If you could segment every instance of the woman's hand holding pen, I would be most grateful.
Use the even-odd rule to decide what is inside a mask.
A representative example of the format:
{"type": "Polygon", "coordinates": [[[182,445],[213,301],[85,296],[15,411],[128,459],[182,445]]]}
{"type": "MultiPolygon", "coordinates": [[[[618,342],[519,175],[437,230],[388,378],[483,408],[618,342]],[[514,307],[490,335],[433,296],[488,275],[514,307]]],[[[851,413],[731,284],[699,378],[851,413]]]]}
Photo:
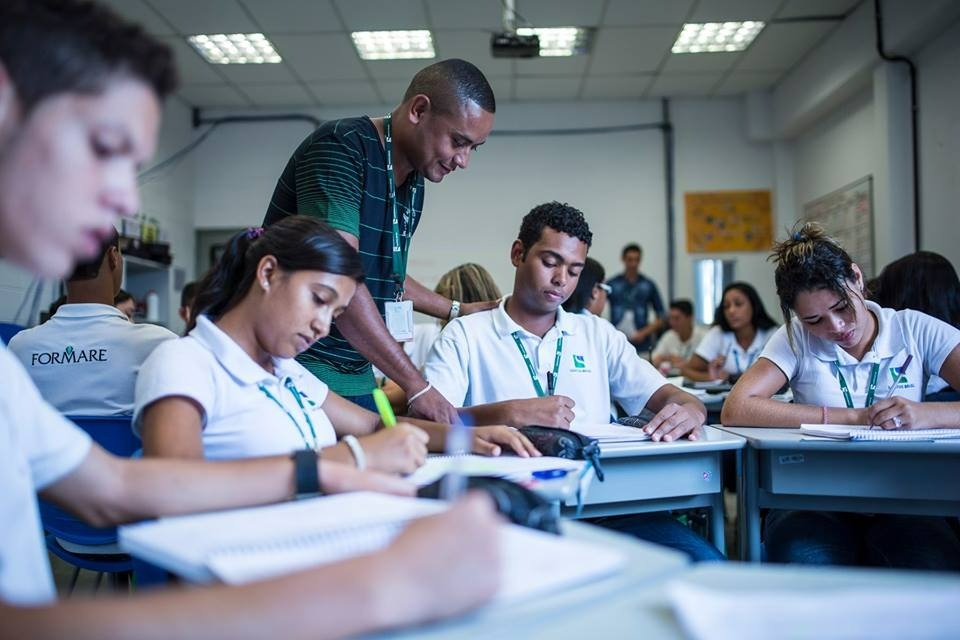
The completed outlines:
{"type": "Polygon", "coordinates": [[[491,456],[499,456],[505,447],[520,457],[538,457],[542,455],[529,440],[521,433],[517,429],[503,425],[476,427],[471,429],[473,437],[472,449],[474,453],[491,456]]]}
{"type": "Polygon", "coordinates": [[[708,374],[712,380],[726,380],[729,375],[724,369],[726,358],[722,355],[715,358],[708,363],[708,374]]]}
{"type": "Polygon", "coordinates": [[[369,469],[390,473],[410,474],[425,463],[427,452],[428,434],[418,427],[405,423],[398,423],[395,427],[382,429],[372,434],[359,438],[359,442],[363,448],[369,469]]]}
{"type": "Polygon", "coordinates": [[[884,429],[909,429],[934,428],[949,423],[938,419],[937,415],[940,403],[924,403],[916,402],[900,396],[893,396],[887,399],[879,400],[865,410],[867,414],[867,424],[874,425],[884,429]]]}

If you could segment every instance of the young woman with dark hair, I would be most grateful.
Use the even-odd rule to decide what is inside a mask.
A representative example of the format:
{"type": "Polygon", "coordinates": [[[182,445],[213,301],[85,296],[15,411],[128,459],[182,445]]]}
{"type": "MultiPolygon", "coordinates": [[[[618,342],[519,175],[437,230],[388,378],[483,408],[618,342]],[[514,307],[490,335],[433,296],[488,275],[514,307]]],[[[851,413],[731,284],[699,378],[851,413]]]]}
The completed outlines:
{"type": "Polygon", "coordinates": [[[596,260],[587,256],[576,287],[571,295],[562,305],[565,311],[573,313],[590,313],[594,315],[601,315],[606,304],[610,286],[605,283],[605,268],[596,260]]]}

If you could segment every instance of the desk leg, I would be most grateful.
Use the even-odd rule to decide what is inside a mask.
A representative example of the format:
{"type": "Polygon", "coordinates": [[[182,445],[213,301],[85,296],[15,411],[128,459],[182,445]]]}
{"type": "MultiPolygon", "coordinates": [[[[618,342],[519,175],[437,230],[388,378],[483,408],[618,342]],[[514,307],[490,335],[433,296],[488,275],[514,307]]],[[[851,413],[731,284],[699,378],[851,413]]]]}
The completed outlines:
{"type": "Polygon", "coordinates": [[[725,541],[725,526],[724,509],[723,492],[721,491],[712,495],[710,513],[711,538],[713,543],[722,553],[726,554],[725,541]]]}
{"type": "Polygon", "coordinates": [[[761,526],[758,502],[758,484],[759,478],[758,451],[748,444],[740,453],[740,459],[741,463],[738,467],[738,494],[740,534],[740,550],[741,560],[753,562],[759,562],[761,558],[760,533],[761,526]]]}

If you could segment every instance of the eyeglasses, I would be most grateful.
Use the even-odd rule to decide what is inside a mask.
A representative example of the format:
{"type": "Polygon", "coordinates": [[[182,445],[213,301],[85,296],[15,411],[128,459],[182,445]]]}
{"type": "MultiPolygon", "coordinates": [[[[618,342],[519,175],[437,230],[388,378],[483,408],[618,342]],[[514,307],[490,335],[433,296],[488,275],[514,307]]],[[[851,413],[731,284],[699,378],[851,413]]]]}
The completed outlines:
{"type": "Polygon", "coordinates": [[[604,283],[599,283],[595,285],[595,286],[599,288],[605,292],[609,295],[612,291],[612,287],[608,284],[604,283]]]}

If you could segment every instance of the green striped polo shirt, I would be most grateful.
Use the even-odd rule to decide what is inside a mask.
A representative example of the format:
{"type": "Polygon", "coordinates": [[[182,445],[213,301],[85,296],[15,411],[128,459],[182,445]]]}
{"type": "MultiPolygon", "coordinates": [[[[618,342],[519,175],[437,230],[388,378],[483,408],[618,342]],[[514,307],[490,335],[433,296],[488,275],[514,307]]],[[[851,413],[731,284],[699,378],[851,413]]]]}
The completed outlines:
{"type": "MultiPolygon", "coordinates": [[[[390,276],[392,269],[392,211],[388,198],[385,154],[376,128],[367,116],[326,121],[303,141],[291,157],[278,181],[264,220],[264,227],[294,213],[316,216],[335,228],[357,237],[367,285],[382,317],[385,302],[395,298],[396,286],[390,276]]],[[[370,363],[346,341],[334,322],[329,336],[317,342],[296,359],[341,396],[367,395],[375,385],[370,363]]],[[[416,230],[423,207],[423,177],[414,171],[397,191],[401,235],[408,237],[416,230]],[[412,212],[407,206],[413,185],[418,189],[412,212]]]]}

